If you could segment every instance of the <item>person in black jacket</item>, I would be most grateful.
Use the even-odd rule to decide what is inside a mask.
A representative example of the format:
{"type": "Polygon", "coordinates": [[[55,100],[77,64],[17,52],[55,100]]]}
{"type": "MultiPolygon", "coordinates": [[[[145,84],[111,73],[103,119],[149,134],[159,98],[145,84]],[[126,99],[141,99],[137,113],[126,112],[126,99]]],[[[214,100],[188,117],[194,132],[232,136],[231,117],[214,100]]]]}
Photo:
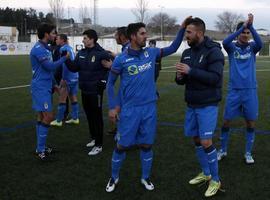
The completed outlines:
{"type": "Polygon", "coordinates": [[[176,64],[176,80],[177,84],[185,85],[185,100],[187,103],[186,115],[184,128],[185,135],[193,137],[197,156],[202,170],[197,176],[189,181],[190,184],[198,184],[205,181],[209,181],[209,185],[204,196],[209,197],[215,195],[220,188],[221,184],[218,172],[218,168],[217,151],[212,142],[212,138],[215,130],[218,114],[218,104],[222,97],[222,84],[224,61],[224,57],[219,44],[204,36],[205,30],[205,23],[199,18],[192,18],[187,22],[186,35],[187,44],[191,47],[184,51],[181,58],[181,62],[176,64]]]}
{"type": "Polygon", "coordinates": [[[109,69],[112,63],[110,60],[110,56],[97,42],[98,38],[97,34],[95,30],[90,29],[83,32],[83,41],[85,48],[79,51],[74,61],[68,60],[66,62],[68,69],[73,72],[79,72],[79,87],[81,90],[82,104],[87,117],[91,139],[91,141],[85,146],[89,147],[93,147],[91,151],[87,155],[96,155],[102,151],[103,135],[103,117],[102,112],[103,92],[106,87],[107,78],[109,69]],[[101,62],[105,60],[108,62],[101,62]]]}

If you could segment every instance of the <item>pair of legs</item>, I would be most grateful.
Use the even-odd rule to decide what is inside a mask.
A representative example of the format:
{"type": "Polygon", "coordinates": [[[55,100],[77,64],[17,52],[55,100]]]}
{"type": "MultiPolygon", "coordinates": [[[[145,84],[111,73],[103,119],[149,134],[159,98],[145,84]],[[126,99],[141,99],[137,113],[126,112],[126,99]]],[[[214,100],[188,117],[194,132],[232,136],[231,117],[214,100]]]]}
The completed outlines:
{"type": "Polygon", "coordinates": [[[202,171],[203,172],[199,174],[188,182],[192,185],[202,183],[200,182],[210,181],[208,188],[205,193],[206,198],[207,197],[215,195],[220,188],[221,185],[218,173],[218,166],[217,151],[212,142],[212,138],[215,130],[217,120],[218,112],[218,106],[208,106],[204,107],[194,108],[189,106],[186,111],[185,125],[184,130],[185,128],[185,135],[193,137],[193,142],[194,140],[196,154],[202,171]]]}
{"type": "Polygon", "coordinates": [[[56,121],[53,122],[52,125],[62,125],[61,123],[64,119],[66,110],[68,106],[67,103],[67,102],[68,96],[71,101],[72,112],[71,113],[71,119],[74,120],[78,120],[79,116],[79,109],[77,97],[78,87],[77,83],[72,84],[68,84],[64,81],[62,80],[60,84],[59,95],[59,99],[58,110],[56,118],[56,121]]]}
{"type": "Polygon", "coordinates": [[[155,186],[151,183],[150,178],[153,156],[152,145],[154,141],[156,130],[156,103],[150,103],[145,105],[125,108],[125,107],[122,108],[120,113],[118,125],[118,131],[116,136],[117,142],[117,146],[113,152],[112,159],[112,168],[111,177],[107,185],[106,190],[107,192],[111,192],[115,189],[115,185],[118,183],[120,170],[122,163],[126,156],[126,152],[129,147],[135,144],[139,144],[140,152],[141,165],[142,169],[141,182],[147,190],[153,190],[155,186]]]}
{"type": "MultiPolygon", "coordinates": [[[[251,120],[246,120],[246,137],[245,156],[246,162],[247,164],[251,164],[254,163],[254,160],[251,155],[255,138],[255,121],[251,120]]],[[[229,138],[230,125],[231,121],[229,120],[224,120],[223,127],[222,125],[221,138],[220,136],[221,142],[221,148],[219,152],[218,153],[218,159],[220,160],[226,156],[227,156],[227,153],[229,138]]]]}
{"type": "Polygon", "coordinates": [[[239,116],[244,116],[246,123],[246,146],[245,155],[246,163],[249,164],[255,163],[251,155],[252,149],[254,143],[255,137],[255,121],[258,115],[258,104],[257,89],[231,89],[228,94],[226,101],[224,117],[224,121],[221,133],[221,149],[218,154],[218,159],[220,160],[227,155],[227,149],[229,137],[230,123],[232,119],[239,116]]]}
{"type": "Polygon", "coordinates": [[[103,113],[102,109],[103,105],[103,91],[100,91],[99,94],[89,94],[85,93],[82,91],[81,95],[83,108],[87,117],[87,118],[89,129],[90,136],[93,141],[94,139],[94,145],[100,147],[103,145],[103,131],[104,127],[103,118],[103,113]]]}

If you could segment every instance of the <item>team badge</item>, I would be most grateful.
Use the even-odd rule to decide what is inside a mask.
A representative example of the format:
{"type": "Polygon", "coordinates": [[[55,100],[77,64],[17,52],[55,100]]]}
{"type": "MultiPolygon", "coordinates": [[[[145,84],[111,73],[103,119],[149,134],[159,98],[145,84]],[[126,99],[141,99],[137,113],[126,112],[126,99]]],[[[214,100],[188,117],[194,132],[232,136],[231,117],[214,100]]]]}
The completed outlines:
{"type": "Polygon", "coordinates": [[[96,60],[95,56],[92,56],[91,61],[91,62],[95,62],[95,58],[96,60]]]}
{"type": "Polygon", "coordinates": [[[149,56],[149,55],[147,51],[144,51],[144,55],[147,59],[149,56]]]}
{"type": "Polygon", "coordinates": [[[46,101],[44,104],[44,108],[47,109],[48,109],[48,103],[46,101]]]}
{"type": "Polygon", "coordinates": [[[204,55],[201,55],[200,60],[199,58],[199,63],[201,63],[204,57],[204,55]]]}

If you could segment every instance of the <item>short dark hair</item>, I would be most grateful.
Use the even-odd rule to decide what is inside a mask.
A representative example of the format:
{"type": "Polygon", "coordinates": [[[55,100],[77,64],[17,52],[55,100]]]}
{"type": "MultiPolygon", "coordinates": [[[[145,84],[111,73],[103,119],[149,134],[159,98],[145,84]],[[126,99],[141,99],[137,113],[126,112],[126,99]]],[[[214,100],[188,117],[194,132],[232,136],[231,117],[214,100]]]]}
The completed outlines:
{"type": "Polygon", "coordinates": [[[149,41],[149,46],[151,44],[156,45],[156,40],[152,39],[150,40],[149,41]]]}
{"type": "Polygon", "coordinates": [[[127,28],[127,35],[130,41],[131,39],[131,35],[136,34],[139,30],[141,28],[145,28],[146,26],[144,23],[140,22],[136,23],[130,23],[127,28]]]}
{"type": "Polygon", "coordinates": [[[237,30],[238,30],[243,26],[244,22],[242,21],[238,23],[236,29],[237,30]]]}
{"type": "Polygon", "coordinates": [[[186,23],[187,27],[189,25],[193,25],[200,29],[204,34],[206,29],[206,28],[205,24],[203,20],[197,17],[193,18],[187,19],[186,23]]]}
{"type": "Polygon", "coordinates": [[[85,31],[84,30],[83,35],[87,35],[88,38],[93,39],[94,39],[94,43],[96,43],[98,39],[97,32],[96,31],[92,29],[89,29],[85,31]]]}
{"type": "Polygon", "coordinates": [[[41,23],[37,29],[38,37],[39,39],[43,39],[45,37],[45,33],[46,33],[50,34],[52,31],[53,30],[56,28],[54,25],[46,23],[41,23]]]}
{"type": "Polygon", "coordinates": [[[116,30],[116,31],[120,37],[122,35],[126,38],[128,38],[127,33],[127,27],[125,26],[121,26],[123,27],[118,27],[116,30]]]}
{"type": "Polygon", "coordinates": [[[56,35],[58,36],[65,42],[67,42],[68,38],[66,34],[60,34],[56,35]]]}

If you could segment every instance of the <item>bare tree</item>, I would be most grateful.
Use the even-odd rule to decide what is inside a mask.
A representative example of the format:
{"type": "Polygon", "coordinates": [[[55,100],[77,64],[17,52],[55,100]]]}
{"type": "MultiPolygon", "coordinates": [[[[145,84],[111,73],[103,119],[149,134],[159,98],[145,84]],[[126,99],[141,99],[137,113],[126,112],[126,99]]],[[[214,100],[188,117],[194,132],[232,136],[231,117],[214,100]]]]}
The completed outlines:
{"type": "Polygon", "coordinates": [[[64,4],[63,0],[49,0],[49,5],[51,9],[51,13],[52,12],[55,19],[56,27],[57,31],[58,30],[60,23],[60,19],[64,17],[64,4]]]}
{"type": "Polygon", "coordinates": [[[150,18],[149,22],[147,26],[152,30],[152,32],[156,33],[160,33],[161,39],[162,41],[164,38],[165,33],[167,33],[173,30],[176,25],[176,21],[177,21],[175,17],[172,17],[167,14],[168,13],[161,12],[157,14],[156,14],[150,18]]]}
{"type": "Polygon", "coordinates": [[[131,10],[134,15],[135,15],[136,19],[138,22],[142,22],[145,23],[148,17],[147,12],[149,10],[148,7],[148,1],[146,0],[137,0],[136,4],[136,8],[135,8],[131,10]]]}
{"type": "Polygon", "coordinates": [[[225,33],[231,33],[235,31],[238,23],[244,20],[244,18],[242,14],[232,13],[234,12],[225,11],[217,16],[218,19],[215,22],[215,27],[219,30],[225,33]]]}

